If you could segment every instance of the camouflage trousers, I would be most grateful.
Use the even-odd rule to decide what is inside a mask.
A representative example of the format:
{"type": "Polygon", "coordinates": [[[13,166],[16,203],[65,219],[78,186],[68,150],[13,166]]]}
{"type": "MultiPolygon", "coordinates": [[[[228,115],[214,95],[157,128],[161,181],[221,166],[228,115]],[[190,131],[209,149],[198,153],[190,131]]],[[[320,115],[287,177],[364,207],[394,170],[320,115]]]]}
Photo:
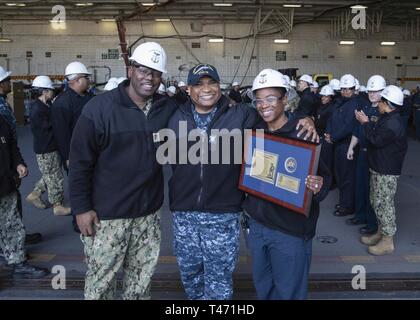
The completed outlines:
{"type": "Polygon", "coordinates": [[[133,219],[102,220],[99,227],[95,227],[96,233],[94,237],[81,236],[87,263],[87,271],[85,279],[85,299],[89,300],[110,299],[115,299],[116,295],[117,273],[122,266],[123,270],[123,299],[127,300],[150,299],[150,290],[151,278],[157,265],[160,248],[161,235],[160,224],[160,211],[144,217],[133,219]]]}
{"type": "Polygon", "coordinates": [[[375,212],[378,222],[381,226],[381,234],[387,236],[393,236],[396,232],[396,217],[394,199],[396,193],[399,176],[393,175],[382,175],[370,169],[370,196],[371,204],[375,212]]]}
{"type": "Polygon", "coordinates": [[[38,165],[42,175],[41,179],[35,184],[34,192],[41,194],[48,190],[48,199],[51,204],[59,203],[63,203],[64,197],[64,181],[63,174],[61,170],[59,154],[56,150],[55,152],[40,154],[36,154],[38,165]]]}
{"type": "Polygon", "coordinates": [[[13,193],[0,197],[0,247],[4,254],[6,260],[8,264],[15,264],[20,263],[26,260],[25,255],[25,229],[18,211],[17,204],[17,193],[13,191],[13,193]]]}
{"type": "Polygon", "coordinates": [[[233,283],[232,276],[239,254],[240,232],[240,213],[226,213],[220,214],[197,212],[174,212],[174,251],[176,255],[182,280],[188,299],[195,300],[226,300],[232,298],[233,290],[233,283]]]}

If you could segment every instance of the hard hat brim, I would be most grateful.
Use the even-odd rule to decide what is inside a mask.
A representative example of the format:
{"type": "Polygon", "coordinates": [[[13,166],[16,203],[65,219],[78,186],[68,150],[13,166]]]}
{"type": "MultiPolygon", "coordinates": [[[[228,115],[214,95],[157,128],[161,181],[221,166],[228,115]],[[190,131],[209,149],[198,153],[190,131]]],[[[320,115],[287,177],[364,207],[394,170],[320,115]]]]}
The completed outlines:
{"type": "Polygon", "coordinates": [[[0,83],[1,82],[9,77],[12,73],[13,72],[9,71],[5,73],[5,76],[0,79],[0,83]]]}

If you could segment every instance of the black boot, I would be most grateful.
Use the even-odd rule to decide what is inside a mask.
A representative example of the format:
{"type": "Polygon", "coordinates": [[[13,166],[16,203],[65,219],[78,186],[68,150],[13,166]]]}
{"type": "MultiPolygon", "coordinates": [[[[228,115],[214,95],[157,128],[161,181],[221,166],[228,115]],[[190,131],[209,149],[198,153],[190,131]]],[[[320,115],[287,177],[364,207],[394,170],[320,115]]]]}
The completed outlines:
{"type": "Polygon", "coordinates": [[[31,265],[26,262],[21,262],[23,263],[15,264],[14,267],[14,277],[20,277],[30,279],[35,279],[44,277],[50,273],[49,270],[31,265]]]}
{"type": "Polygon", "coordinates": [[[31,244],[35,244],[41,242],[42,238],[42,235],[39,233],[33,233],[31,234],[26,234],[25,239],[25,244],[27,245],[31,244]]]}

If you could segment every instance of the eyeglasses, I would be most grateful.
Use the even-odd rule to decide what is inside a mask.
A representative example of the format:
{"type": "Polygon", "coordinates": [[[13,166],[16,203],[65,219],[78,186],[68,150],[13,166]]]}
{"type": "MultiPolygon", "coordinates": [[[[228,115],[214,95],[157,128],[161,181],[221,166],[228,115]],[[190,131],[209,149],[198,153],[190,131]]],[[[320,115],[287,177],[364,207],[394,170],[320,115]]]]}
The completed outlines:
{"type": "Polygon", "coordinates": [[[147,77],[151,74],[153,78],[160,78],[162,74],[162,72],[148,68],[136,63],[132,63],[132,65],[143,77],[147,77]]]}
{"type": "Polygon", "coordinates": [[[272,106],[276,104],[276,103],[284,98],[284,96],[280,97],[272,96],[270,96],[264,99],[256,99],[252,101],[253,106],[257,108],[260,107],[261,107],[265,104],[272,106]]]}

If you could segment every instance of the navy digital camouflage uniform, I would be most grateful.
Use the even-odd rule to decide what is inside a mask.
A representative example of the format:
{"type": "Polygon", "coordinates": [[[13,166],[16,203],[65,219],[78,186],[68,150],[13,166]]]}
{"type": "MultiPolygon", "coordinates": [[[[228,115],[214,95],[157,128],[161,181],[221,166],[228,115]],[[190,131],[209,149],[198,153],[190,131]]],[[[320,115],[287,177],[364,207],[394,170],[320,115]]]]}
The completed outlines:
{"type": "MultiPolygon", "coordinates": [[[[187,212],[174,211],[174,234],[174,250],[178,263],[182,280],[188,299],[195,300],[226,300],[232,298],[233,286],[232,275],[239,256],[240,230],[240,212],[223,213],[195,212],[191,211],[187,212]]],[[[214,108],[210,113],[203,115],[198,113],[192,104],[192,109],[196,126],[202,130],[206,130],[218,109],[214,108]]]]}
{"type": "Polygon", "coordinates": [[[48,199],[51,204],[55,204],[58,203],[62,204],[64,200],[64,179],[63,174],[61,170],[60,157],[58,151],[54,151],[54,152],[42,154],[36,154],[36,158],[38,163],[39,168],[42,174],[42,176],[38,182],[37,182],[33,191],[42,194],[48,190],[48,199]]]}
{"type": "Polygon", "coordinates": [[[123,291],[122,298],[129,300],[150,299],[150,289],[151,279],[158,261],[161,237],[160,220],[160,211],[156,213],[134,219],[100,220],[100,226],[95,228],[96,232],[95,237],[86,237],[81,235],[88,268],[85,279],[85,300],[96,300],[103,299],[110,300],[115,299],[116,293],[117,273],[122,266],[123,270],[123,291]]]}

